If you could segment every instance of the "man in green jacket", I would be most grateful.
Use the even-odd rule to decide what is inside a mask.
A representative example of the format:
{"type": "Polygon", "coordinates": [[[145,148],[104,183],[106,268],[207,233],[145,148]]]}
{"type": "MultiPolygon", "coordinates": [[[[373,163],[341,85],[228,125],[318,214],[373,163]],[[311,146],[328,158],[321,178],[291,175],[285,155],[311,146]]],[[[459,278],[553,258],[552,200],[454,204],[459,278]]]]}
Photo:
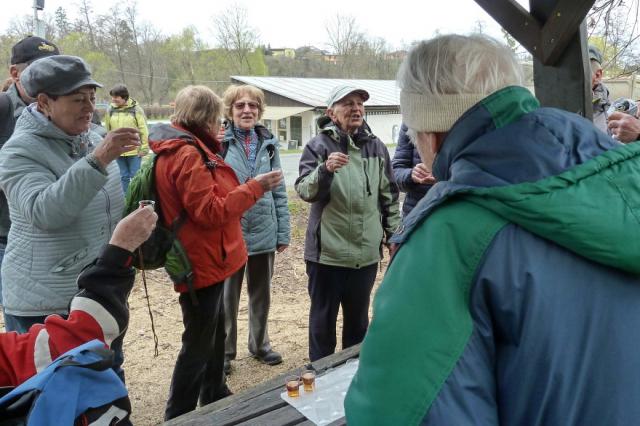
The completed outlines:
{"type": "Polygon", "coordinates": [[[370,296],[382,252],[382,246],[396,229],[400,221],[398,199],[398,189],[392,177],[391,161],[386,146],[373,134],[364,120],[364,102],[369,99],[368,91],[348,85],[342,85],[333,89],[329,97],[326,114],[318,120],[320,133],[308,142],[301,157],[299,168],[300,175],[295,184],[296,191],[302,199],[312,203],[306,236],[304,256],[309,280],[308,289],[311,300],[309,323],[309,357],[312,362],[335,352],[337,311],[342,306],[344,320],[342,342],[343,349],[361,342],[367,330],[370,296]]]}
{"type": "Polygon", "coordinates": [[[148,127],[143,109],[138,105],[137,101],[129,96],[129,92],[126,86],[122,84],[118,84],[109,91],[112,101],[105,115],[105,127],[107,131],[115,130],[123,127],[130,128],[137,128],[140,134],[141,146],[123,154],[117,159],[117,163],[120,169],[121,180],[123,192],[126,194],[128,187],[130,181],[139,169],[141,164],[141,159],[149,152],[148,143],[148,127]]]}

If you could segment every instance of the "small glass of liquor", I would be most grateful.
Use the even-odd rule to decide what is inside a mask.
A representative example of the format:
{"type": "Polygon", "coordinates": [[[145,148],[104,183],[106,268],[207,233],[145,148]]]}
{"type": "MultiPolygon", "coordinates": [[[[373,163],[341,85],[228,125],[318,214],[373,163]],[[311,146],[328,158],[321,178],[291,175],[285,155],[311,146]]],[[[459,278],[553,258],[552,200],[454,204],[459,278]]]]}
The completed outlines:
{"type": "Polygon", "coordinates": [[[310,392],[314,391],[315,387],[315,379],[316,375],[314,371],[312,370],[306,370],[302,373],[301,377],[305,393],[306,392],[310,392]]]}
{"type": "Polygon", "coordinates": [[[140,200],[139,203],[139,208],[143,208],[147,206],[151,206],[154,210],[155,208],[155,201],[151,200],[140,200]]]}
{"type": "Polygon", "coordinates": [[[292,377],[287,377],[285,384],[286,385],[287,395],[292,398],[296,398],[300,396],[300,381],[299,377],[295,376],[290,376],[292,377]]]}

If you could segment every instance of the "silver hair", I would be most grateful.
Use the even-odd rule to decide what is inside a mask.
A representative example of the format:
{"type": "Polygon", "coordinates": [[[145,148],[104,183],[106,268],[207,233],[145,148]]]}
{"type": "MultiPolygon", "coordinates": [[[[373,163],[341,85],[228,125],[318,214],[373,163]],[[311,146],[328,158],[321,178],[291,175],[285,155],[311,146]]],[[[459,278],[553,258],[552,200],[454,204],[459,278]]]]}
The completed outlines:
{"type": "Polygon", "coordinates": [[[460,94],[473,94],[488,95],[504,87],[512,85],[523,85],[522,69],[511,50],[505,45],[492,38],[482,35],[471,35],[467,36],[450,34],[423,41],[413,47],[399,69],[397,76],[398,84],[402,90],[425,95],[460,94]]]}

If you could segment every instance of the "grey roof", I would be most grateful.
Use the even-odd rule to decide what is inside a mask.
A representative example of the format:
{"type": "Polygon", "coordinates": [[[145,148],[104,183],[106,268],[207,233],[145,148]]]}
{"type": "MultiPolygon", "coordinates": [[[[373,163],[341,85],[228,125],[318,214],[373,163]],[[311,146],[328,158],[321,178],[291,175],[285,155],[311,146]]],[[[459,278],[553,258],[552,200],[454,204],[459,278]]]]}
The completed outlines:
{"type": "Polygon", "coordinates": [[[399,99],[400,91],[395,80],[336,79],[314,78],[264,77],[242,76],[231,76],[231,79],[247,84],[253,85],[259,88],[308,105],[314,107],[326,107],[329,93],[336,85],[349,84],[365,89],[370,94],[370,98],[366,103],[366,107],[399,106],[399,99]]]}

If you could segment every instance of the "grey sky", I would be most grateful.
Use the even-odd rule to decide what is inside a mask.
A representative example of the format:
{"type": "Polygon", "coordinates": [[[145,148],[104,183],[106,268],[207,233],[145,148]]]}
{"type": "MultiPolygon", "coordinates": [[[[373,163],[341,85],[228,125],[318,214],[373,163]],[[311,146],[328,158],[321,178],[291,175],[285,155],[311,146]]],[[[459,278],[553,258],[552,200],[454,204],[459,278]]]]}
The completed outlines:
{"type": "MultiPolygon", "coordinates": [[[[169,2],[153,0],[138,0],[138,8],[141,18],[152,23],[166,34],[172,34],[189,25],[194,25],[203,39],[213,44],[212,17],[234,3],[248,8],[250,25],[258,29],[261,42],[276,47],[297,47],[303,45],[314,45],[323,49],[326,38],[325,24],[337,14],[354,16],[361,30],[370,36],[384,38],[393,48],[399,48],[413,41],[430,37],[437,30],[443,33],[451,32],[468,33],[476,27],[478,22],[482,22],[487,33],[500,38],[499,26],[472,0],[398,0],[391,2],[380,2],[368,0],[351,0],[347,1],[325,0],[321,2],[298,0],[248,0],[230,1],[180,0],[169,2]]],[[[0,15],[0,31],[5,31],[11,19],[25,15],[32,15],[32,0],[5,0],[0,15]]],[[[45,0],[45,12],[52,15],[59,6],[65,7],[69,16],[74,16],[79,4],[73,0],[45,0]]],[[[123,5],[126,0],[103,0],[92,2],[94,11],[101,14],[116,4],[123,5]]]]}

